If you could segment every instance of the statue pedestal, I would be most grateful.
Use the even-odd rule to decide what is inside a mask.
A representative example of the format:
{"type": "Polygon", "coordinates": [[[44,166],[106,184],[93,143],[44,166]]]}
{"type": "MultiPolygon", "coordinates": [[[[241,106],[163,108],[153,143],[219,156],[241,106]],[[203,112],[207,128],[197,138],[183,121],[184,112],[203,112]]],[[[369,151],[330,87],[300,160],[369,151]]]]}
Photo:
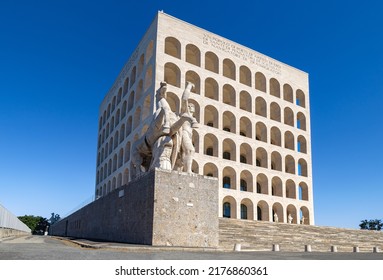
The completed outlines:
{"type": "Polygon", "coordinates": [[[51,226],[52,235],[69,236],[79,238],[105,240],[119,242],[160,246],[203,247],[218,247],[218,182],[216,178],[211,178],[198,175],[156,169],[146,173],[140,177],[98,199],[51,226]]]}
{"type": "Polygon", "coordinates": [[[218,247],[218,182],[216,178],[210,178],[199,175],[174,172],[157,169],[154,171],[154,194],[153,217],[153,228],[152,245],[163,246],[206,247],[218,247]]]}

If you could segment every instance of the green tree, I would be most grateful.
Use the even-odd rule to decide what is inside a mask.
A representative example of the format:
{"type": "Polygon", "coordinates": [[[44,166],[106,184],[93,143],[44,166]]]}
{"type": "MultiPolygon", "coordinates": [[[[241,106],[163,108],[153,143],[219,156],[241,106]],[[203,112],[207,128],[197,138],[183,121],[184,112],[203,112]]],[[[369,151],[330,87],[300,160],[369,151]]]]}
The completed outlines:
{"type": "Polygon", "coordinates": [[[369,220],[365,219],[364,221],[363,219],[359,225],[360,229],[365,230],[374,230],[379,231],[383,228],[383,224],[381,220],[379,219],[373,219],[369,220]]]}
{"type": "Polygon", "coordinates": [[[34,234],[44,234],[44,232],[49,224],[48,220],[47,219],[40,216],[26,215],[18,217],[18,219],[28,226],[31,230],[33,235],[34,234]]]}

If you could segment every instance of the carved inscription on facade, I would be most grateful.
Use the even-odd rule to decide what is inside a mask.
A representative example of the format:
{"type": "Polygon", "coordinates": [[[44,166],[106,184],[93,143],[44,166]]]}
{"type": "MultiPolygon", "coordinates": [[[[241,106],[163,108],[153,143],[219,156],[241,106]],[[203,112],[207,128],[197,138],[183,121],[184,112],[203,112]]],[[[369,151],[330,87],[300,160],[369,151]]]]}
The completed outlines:
{"type": "Polygon", "coordinates": [[[250,63],[272,72],[275,74],[280,75],[281,73],[281,65],[267,57],[245,49],[237,45],[218,37],[213,36],[205,33],[203,37],[203,44],[208,45],[214,48],[227,53],[246,62],[250,63]]]}

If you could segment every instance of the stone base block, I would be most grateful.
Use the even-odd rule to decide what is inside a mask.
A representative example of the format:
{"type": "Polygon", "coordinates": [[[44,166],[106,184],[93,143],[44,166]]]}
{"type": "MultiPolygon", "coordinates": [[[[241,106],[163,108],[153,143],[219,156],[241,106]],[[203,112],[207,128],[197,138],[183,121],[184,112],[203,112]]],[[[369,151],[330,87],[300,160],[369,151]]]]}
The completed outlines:
{"type": "Polygon", "coordinates": [[[218,218],[216,214],[218,209],[218,181],[214,178],[205,177],[200,175],[166,171],[156,169],[96,200],[55,224],[51,228],[51,234],[55,235],[120,242],[161,246],[210,247],[218,247],[218,218]]]}

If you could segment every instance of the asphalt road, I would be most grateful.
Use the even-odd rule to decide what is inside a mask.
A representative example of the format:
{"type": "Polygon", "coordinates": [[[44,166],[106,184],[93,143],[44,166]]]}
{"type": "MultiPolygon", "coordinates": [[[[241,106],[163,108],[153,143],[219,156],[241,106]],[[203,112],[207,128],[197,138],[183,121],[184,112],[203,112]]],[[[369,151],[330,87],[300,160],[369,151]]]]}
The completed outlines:
{"type": "Polygon", "coordinates": [[[125,244],[111,243],[93,242],[85,240],[68,240],[47,236],[26,236],[0,240],[0,260],[383,260],[383,253],[342,253],[296,252],[226,252],[211,250],[206,251],[193,249],[181,248],[153,248],[149,246],[141,246],[125,244]],[[86,245],[85,247],[78,244],[86,245]]]}

